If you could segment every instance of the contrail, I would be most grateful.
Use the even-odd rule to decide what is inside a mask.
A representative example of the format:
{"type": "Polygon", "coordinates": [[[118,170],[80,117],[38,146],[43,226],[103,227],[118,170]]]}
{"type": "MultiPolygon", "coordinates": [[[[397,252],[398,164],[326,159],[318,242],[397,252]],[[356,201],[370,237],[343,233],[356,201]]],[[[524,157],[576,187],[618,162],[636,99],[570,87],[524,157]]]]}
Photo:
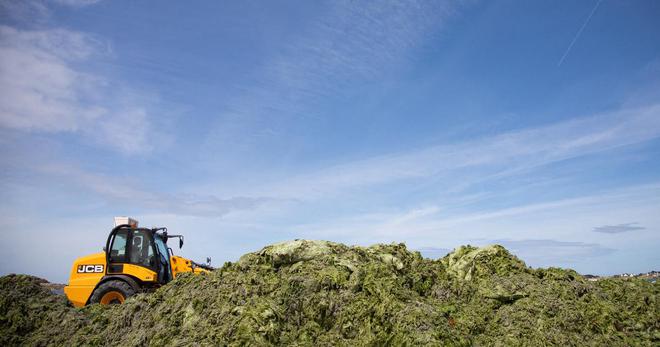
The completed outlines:
{"type": "Polygon", "coordinates": [[[572,41],[559,61],[557,65],[559,68],[569,53],[575,43],[583,31],[590,21],[592,17],[595,13],[603,0],[598,0],[591,12],[583,24],[574,37],[572,41]]]}

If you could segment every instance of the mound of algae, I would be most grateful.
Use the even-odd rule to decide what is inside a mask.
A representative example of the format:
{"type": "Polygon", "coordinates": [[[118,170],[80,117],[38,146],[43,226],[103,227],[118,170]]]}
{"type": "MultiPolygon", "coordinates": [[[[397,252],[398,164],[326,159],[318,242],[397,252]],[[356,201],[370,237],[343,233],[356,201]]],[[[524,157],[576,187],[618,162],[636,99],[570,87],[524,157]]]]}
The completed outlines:
{"type": "Polygon", "coordinates": [[[555,268],[531,269],[501,246],[477,247],[463,246],[439,260],[427,259],[399,244],[353,247],[325,241],[296,240],[268,246],[206,275],[184,275],[153,293],[137,295],[122,305],[107,306],[93,305],[77,310],[42,285],[43,280],[25,275],[0,276],[0,345],[155,345],[206,345],[369,346],[567,345],[660,346],[660,309],[658,284],[635,279],[605,279],[591,283],[574,271],[555,268]]]}

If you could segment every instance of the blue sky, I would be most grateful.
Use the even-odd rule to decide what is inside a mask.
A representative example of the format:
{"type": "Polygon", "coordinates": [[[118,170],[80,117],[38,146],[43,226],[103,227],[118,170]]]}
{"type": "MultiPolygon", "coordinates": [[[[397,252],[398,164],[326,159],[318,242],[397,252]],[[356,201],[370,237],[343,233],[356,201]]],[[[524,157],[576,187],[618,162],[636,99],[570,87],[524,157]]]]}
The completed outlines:
{"type": "Polygon", "coordinates": [[[660,266],[660,45],[660,3],[653,1],[420,1],[154,2],[59,0],[55,1],[0,1],[0,228],[2,235],[0,273],[25,272],[64,282],[75,257],[101,250],[116,214],[135,217],[145,226],[164,226],[187,237],[182,255],[201,260],[210,255],[216,266],[273,242],[297,238],[322,239],[361,245],[399,241],[434,258],[461,244],[503,244],[532,266],[568,266],[584,273],[605,274],[657,270],[660,266]]]}

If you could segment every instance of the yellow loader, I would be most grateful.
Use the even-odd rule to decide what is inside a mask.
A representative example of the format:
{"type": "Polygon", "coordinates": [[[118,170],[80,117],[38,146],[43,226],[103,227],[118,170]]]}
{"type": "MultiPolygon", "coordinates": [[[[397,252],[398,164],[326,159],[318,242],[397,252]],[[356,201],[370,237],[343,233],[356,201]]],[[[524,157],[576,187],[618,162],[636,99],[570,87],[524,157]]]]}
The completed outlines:
{"type": "MultiPolygon", "coordinates": [[[[127,217],[115,217],[115,226],[109,234],[103,252],[80,257],[75,260],[70,275],[69,282],[64,291],[68,299],[74,306],[79,307],[94,303],[107,304],[115,304],[122,303],[129,297],[137,293],[152,291],[174,279],[180,273],[190,272],[198,274],[214,270],[208,265],[199,264],[187,259],[174,255],[172,249],[166,245],[169,238],[179,238],[179,248],[183,247],[183,235],[169,235],[166,228],[139,228],[137,221],[127,217]]],[[[208,257],[206,263],[211,263],[208,257]]]]}

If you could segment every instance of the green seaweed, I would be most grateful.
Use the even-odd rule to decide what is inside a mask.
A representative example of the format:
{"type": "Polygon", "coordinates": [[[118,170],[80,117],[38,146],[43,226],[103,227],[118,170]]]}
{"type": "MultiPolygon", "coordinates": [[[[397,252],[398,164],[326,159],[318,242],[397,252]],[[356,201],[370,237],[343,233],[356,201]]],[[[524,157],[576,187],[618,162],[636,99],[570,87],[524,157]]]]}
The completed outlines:
{"type": "Polygon", "coordinates": [[[325,241],[294,240],[265,247],[205,275],[184,275],[150,294],[140,294],[117,306],[91,305],[81,309],[72,308],[62,296],[55,295],[41,284],[45,281],[25,274],[0,277],[0,345],[128,345],[135,346],[186,345],[221,345],[362,346],[569,345],[656,346],[660,344],[660,310],[657,284],[635,279],[605,279],[590,283],[573,270],[529,268],[501,246],[475,247],[463,246],[439,260],[427,259],[399,244],[353,247],[325,241]]]}

